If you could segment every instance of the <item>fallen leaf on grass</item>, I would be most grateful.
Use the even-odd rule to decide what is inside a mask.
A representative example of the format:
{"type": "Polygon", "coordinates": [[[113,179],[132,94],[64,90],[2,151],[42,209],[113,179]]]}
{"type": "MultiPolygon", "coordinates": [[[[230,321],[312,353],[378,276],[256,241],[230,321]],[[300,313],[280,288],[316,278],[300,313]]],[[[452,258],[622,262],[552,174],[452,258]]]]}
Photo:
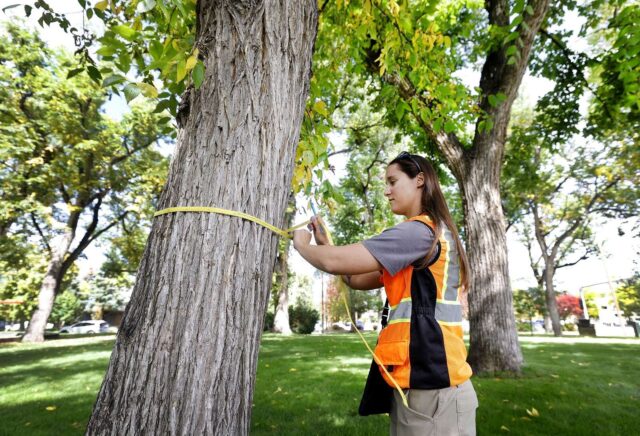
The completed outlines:
{"type": "Polygon", "coordinates": [[[551,377],[556,378],[556,379],[560,377],[559,375],[555,374],[551,374],[551,377]]]}
{"type": "Polygon", "coordinates": [[[526,410],[527,414],[534,417],[539,417],[539,413],[533,406],[531,410],[527,409],[526,410]]]}
{"type": "Polygon", "coordinates": [[[290,368],[289,370],[290,372],[294,372],[298,370],[295,368],[290,368]]]}
{"type": "Polygon", "coordinates": [[[503,431],[509,432],[510,431],[509,428],[503,425],[502,425],[500,429],[503,431]]]}
{"type": "Polygon", "coordinates": [[[47,406],[46,409],[48,411],[54,411],[58,408],[55,406],[47,406]]]}

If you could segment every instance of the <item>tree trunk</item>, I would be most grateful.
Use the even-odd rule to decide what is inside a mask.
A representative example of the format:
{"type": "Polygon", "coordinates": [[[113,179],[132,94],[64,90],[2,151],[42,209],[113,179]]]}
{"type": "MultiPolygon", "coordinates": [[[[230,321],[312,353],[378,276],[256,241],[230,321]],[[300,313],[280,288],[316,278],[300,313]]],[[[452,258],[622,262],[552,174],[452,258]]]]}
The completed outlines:
{"type": "Polygon", "coordinates": [[[504,219],[500,200],[499,181],[501,160],[492,155],[488,147],[484,147],[485,153],[476,155],[474,159],[467,160],[464,177],[459,178],[465,213],[465,226],[468,258],[470,266],[470,291],[468,295],[470,323],[470,338],[469,361],[475,372],[511,371],[518,374],[523,360],[518,340],[508,269],[508,260],[504,219]]]}
{"type": "MultiPolygon", "coordinates": [[[[279,237],[262,226],[235,217],[198,213],[179,213],[160,216],[154,221],[137,276],[136,282],[86,434],[191,434],[248,435],[260,336],[279,237]]],[[[176,150],[159,206],[215,206],[245,212],[282,227],[298,139],[308,90],[312,49],[317,27],[317,6],[315,0],[263,1],[199,1],[196,42],[207,70],[202,88],[185,93],[176,150]]]]}
{"type": "MultiPolygon", "coordinates": [[[[280,333],[286,335],[291,335],[292,333],[290,326],[288,310],[288,286],[289,282],[288,271],[288,255],[290,244],[288,239],[283,242],[282,252],[278,256],[279,281],[278,294],[278,302],[275,310],[273,332],[280,333]]],[[[293,221],[293,217],[295,213],[295,197],[292,193],[289,198],[288,207],[288,211],[285,219],[286,227],[291,227],[293,221]]]]}
{"type": "Polygon", "coordinates": [[[282,278],[281,286],[279,292],[279,296],[274,318],[274,323],[273,332],[280,333],[286,335],[291,335],[292,333],[290,326],[288,310],[288,286],[287,273],[288,269],[286,265],[287,260],[287,256],[283,255],[285,264],[284,269],[284,275],[282,278]]]}
{"type": "MultiPolygon", "coordinates": [[[[52,310],[54,302],[64,275],[63,270],[64,259],[74,238],[75,233],[75,229],[68,229],[59,239],[57,243],[53,248],[48,266],[38,296],[38,305],[31,317],[26,331],[21,342],[43,342],[47,322],[52,310]]],[[[78,222],[72,214],[70,221],[78,222]]]]}
{"type": "Polygon", "coordinates": [[[545,296],[547,309],[551,322],[552,329],[555,336],[562,336],[562,329],[558,312],[553,279],[555,271],[555,261],[551,258],[549,258],[544,260],[546,264],[544,272],[545,288],[545,296]]]}

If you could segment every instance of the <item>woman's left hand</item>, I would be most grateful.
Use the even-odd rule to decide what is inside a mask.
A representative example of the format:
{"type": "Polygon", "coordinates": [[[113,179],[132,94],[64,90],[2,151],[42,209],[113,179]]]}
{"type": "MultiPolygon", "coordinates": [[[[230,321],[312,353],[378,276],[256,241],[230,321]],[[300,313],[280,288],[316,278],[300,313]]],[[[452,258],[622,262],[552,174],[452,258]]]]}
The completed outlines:
{"type": "Polygon", "coordinates": [[[300,229],[293,232],[293,245],[296,250],[303,246],[310,245],[312,234],[304,229],[300,229]]]}

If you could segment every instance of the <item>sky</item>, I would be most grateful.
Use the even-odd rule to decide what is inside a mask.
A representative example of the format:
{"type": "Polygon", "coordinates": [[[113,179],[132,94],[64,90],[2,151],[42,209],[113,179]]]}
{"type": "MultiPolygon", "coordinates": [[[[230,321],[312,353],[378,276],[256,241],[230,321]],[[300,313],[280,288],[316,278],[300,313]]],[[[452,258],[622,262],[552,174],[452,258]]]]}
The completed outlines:
{"type": "MultiPolygon", "coordinates": [[[[556,275],[557,289],[577,293],[580,287],[630,277],[638,266],[634,262],[640,249],[640,242],[629,237],[630,225],[622,225],[619,221],[597,222],[596,239],[602,248],[603,255],[580,262],[578,265],[559,270],[556,275]],[[627,230],[625,236],[620,236],[617,231],[620,226],[627,230]]],[[[536,285],[529,264],[527,250],[511,230],[507,235],[509,255],[509,266],[512,285],[516,290],[536,285]]],[[[28,22],[50,46],[74,50],[73,39],[54,25],[43,30],[31,16],[28,22]]],[[[526,73],[519,94],[532,104],[541,96],[552,88],[553,84],[547,80],[534,77],[526,73]]],[[[49,0],[53,10],[65,12],[74,27],[82,28],[82,15],[77,13],[80,9],[75,1],[49,0]]],[[[79,261],[81,274],[98,270],[103,259],[102,248],[92,245],[86,251],[87,259],[79,261]]],[[[310,276],[314,282],[313,293],[316,300],[319,293],[320,282],[314,279],[314,269],[295,252],[291,256],[291,267],[297,274],[310,276]]],[[[118,120],[129,109],[123,98],[115,97],[105,107],[106,113],[112,118],[118,120]]],[[[336,167],[336,175],[329,174],[328,179],[336,185],[340,177],[344,175],[345,155],[341,154],[330,158],[330,162],[336,167]]],[[[470,86],[476,86],[479,80],[480,71],[464,70],[455,75],[470,86]]],[[[24,16],[23,8],[16,8],[0,14],[0,21],[24,16]]],[[[330,139],[335,149],[340,149],[343,138],[340,134],[332,134],[330,139]]],[[[90,21],[85,24],[91,29],[100,29],[94,21],[90,21]]],[[[0,0],[0,9],[16,1],[0,0]]],[[[298,214],[295,223],[305,221],[309,217],[298,214]]],[[[587,49],[576,41],[571,46],[576,49],[587,49]]],[[[306,200],[298,203],[306,205],[306,200]]]]}

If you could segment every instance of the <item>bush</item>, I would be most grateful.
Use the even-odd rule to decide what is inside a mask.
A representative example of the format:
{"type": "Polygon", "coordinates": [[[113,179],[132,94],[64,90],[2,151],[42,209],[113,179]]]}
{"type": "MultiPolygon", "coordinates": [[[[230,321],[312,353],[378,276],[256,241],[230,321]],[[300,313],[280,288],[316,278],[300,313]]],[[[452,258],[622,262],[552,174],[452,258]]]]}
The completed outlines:
{"type": "Polygon", "coordinates": [[[265,315],[263,327],[263,331],[269,331],[273,330],[275,314],[271,312],[267,312],[265,315]]]}
{"type": "Polygon", "coordinates": [[[565,322],[563,327],[565,331],[576,331],[576,326],[574,323],[566,322],[565,322]]]}
{"type": "Polygon", "coordinates": [[[301,304],[297,304],[294,306],[289,306],[288,310],[290,326],[293,332],[301,334],[309,334],[313,332],[316,324],[319,319],[319,312],[312,308],[301,304]]]}
{"type": "Polygon", "coordinates": [[[533,330],[529,321],[517,321],[517,331],[520,332],[530,332],[533,330]]]}

